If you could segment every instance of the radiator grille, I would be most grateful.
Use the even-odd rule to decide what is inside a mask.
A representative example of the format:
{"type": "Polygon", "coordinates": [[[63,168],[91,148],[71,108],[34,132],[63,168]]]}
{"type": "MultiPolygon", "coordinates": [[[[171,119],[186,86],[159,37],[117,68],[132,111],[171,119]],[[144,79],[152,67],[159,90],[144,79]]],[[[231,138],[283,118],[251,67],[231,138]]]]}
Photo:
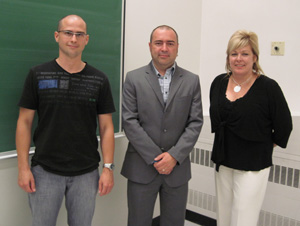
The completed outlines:
{"type": "MultiPolygon", "coordinates": [[[[208,194],[203,193],[199,191],[191,189],[189,189],[188,196],[188,204],[192,205],[193,206],[216,213],[216,197],[208,194]]],[[[300,221],[271,213],[266,211],[261,210],[257,226],[300,226],[300,221]]]]}
{"type": "Polygon", "coordinates": [[[212,212],[216,212],[216,197],[208,194],[202,193],[202,192],[191,189],[189,189],[188,196],[188,203],[191,205],[198,207],[202,209],[208,210],[212,212]]]}
{"type": "Polygon", "coordinates": [[[271,168],[269,178],[269,182],[271,182],[275,183],[292,187],[296,188],[300,188],[300,182],[299,184],[300,175],[300,171],[299,169],[295,169],[284,166],[277,165],[273,165],[271,168]]]}
{"type": "MultiPolygon", "coordinates": [[[[279,165],[273,165],[270,170],[269,181],[269,182],[283,185],[300,189],[300,169],[297,169],[279,165]]],[[[211,152],[212,151],[203,149],[197,148],[193,148],[192,152],[190,153],[191,163],[196,164],[212,168],[214,168],[214,163],[210,160],[211,158],[211,152]]]]}
{"type": "Polygon", "coordinates": [[[300,221],[299,221],[282,216],[271,213],[265,211],[261,211],[258,223],[258,226],[300,226],[300,221]]]}

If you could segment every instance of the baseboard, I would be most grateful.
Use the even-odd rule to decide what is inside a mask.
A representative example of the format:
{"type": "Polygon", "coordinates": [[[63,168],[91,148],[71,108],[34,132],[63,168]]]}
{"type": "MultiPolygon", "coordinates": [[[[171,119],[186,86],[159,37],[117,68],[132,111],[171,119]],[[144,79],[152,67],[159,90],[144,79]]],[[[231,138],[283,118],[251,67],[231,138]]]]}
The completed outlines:
{"type": "MultiPolygon", "coordinates": [[[[189,210],[186,210],[186,220],[187,220],[196,224],[198,224],[202,226],[216,226],[216,220],[208,217],[189,210]]],[[[160,226],[159,222],[159,218],[161,217],[157,216],[159,217],[154,218],[152,222],[152,226],[160,226]]]]}
{"type": "Polygon", "coordinates": [[[198,224],[202,226],[216,226],[216,220],[200,214],[189,210],[186,210],[186,220],[187,220],[196,224],[198,224]]]}

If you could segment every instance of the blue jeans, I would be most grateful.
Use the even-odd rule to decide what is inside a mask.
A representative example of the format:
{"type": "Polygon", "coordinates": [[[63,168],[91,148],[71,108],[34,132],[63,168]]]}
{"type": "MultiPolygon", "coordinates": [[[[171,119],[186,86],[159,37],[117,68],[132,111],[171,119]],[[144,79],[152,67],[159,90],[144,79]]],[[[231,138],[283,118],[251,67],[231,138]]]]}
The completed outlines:
{"type": "Polygon", "coordinates": [[[32,172],[35,179],[36,187],[36,193],[29,193],[29,202],[32,213],[33,221],[32,226],[56,226],[57,217],[64,197],[65,195],[65,203],[68,215],[68,225],[73,226],[91,226],[95,208],[95,201],[98,190],[99,173],[97,169],[89,173],[77,176],[70,176],[72,177],[56,175],[46,171],[40,166],[36,166],[32,168],[32,172]]]}

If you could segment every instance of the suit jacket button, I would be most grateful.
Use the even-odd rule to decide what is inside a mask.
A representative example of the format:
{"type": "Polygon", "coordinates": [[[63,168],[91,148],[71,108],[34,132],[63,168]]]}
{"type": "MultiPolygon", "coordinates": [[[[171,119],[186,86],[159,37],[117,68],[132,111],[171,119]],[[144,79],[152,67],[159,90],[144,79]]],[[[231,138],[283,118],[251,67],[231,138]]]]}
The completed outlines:
{"type": "Polygon", "coordinates": [[[167,129],[162,130],[166,133],[167,131],[167,129]]]}

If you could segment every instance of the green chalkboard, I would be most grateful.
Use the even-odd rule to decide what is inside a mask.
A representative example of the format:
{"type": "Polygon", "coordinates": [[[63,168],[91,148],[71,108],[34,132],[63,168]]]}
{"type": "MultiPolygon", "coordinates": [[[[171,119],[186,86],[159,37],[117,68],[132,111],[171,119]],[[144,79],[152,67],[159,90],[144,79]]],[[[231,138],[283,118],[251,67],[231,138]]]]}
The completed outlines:
{"type": "Polygon", "coordinates": [[[76,14],[82,17],[86,22],[90,40],[83,53],[83,60],[106,73],[111,83],[114,100],[117,112],[113,114],[113,119],[116,133],[120,130],[119,125],[120,80],[121,50],[122,8],[122,0],[103,0],[99,1],[91,0],[53,0],[49,1],[39,0],[0,0],[0,28],[1,32],[0,39],[0,141],[0,152],[15,150],[15,132],[19,109],[17,105],[20,97],[25,79],[30,68],[41,63],[49,61],[58,56],[58,47],[54,37],[54,32],[57,28],[58,20],[67,15],[72,14],[76,14]]]}

